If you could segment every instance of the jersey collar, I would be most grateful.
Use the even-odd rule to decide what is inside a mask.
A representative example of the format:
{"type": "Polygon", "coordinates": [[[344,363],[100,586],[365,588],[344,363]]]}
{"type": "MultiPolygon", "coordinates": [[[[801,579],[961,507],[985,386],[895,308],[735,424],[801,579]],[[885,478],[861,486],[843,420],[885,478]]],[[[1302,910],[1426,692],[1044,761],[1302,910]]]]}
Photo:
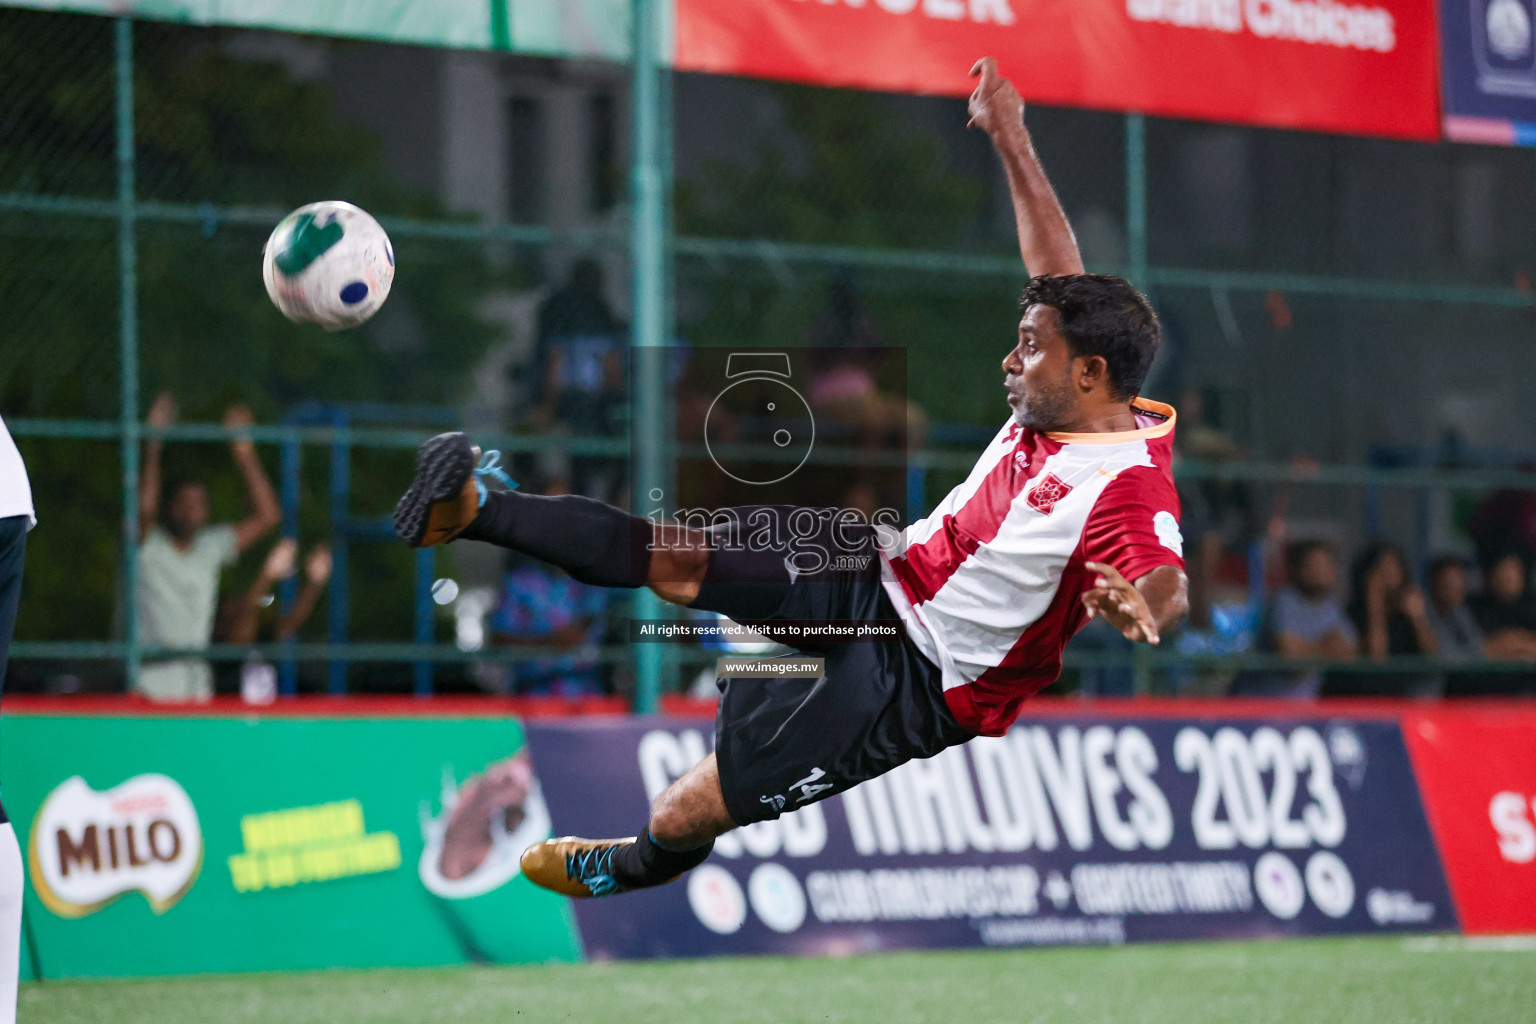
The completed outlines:
{"type": "Polygon", "coordinates": [[[1169,405],[1138,397],[1130,403],[1133,411],[1162,417],[1165,421],[1154,426],[1130,431],[1117,431],[1082,433],[1048,432],[1045,436],[1051,440],[1065,444],[1118,444],[1161,437],[1173,433],[1176,421],[1176,411],[1169,405]]]}

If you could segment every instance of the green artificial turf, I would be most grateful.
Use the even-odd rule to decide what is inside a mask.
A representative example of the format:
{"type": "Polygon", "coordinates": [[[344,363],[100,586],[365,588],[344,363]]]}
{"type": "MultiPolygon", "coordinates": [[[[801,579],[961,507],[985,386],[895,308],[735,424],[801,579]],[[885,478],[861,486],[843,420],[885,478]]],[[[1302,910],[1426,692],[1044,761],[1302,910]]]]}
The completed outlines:
{"type": "Polygon", "coordinates": [[[831,1021],[849,1024],[905,1024],[909,1022],[1127,1024],[1194,1024],[1198,1022],[1400,1024],[1451,1022],[1486,1024],[1536,1020],[1536,943],[1396,938],[1154,945],[1111,948],[891,954],[841,959],[730,959],[525,967],[203,976],[147,981],[49,982],[22,987],[19,1024],[423,1024],[429,1022],[581,1021],[631,1024],[831,1021]]]}

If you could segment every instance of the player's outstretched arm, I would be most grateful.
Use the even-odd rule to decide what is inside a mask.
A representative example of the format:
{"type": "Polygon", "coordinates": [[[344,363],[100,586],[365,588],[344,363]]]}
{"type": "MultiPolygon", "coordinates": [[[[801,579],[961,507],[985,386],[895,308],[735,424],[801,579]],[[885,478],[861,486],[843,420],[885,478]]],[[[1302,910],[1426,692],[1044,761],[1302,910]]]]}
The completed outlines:
{"type": "Polygon", "coordinates": [[[1130,640],[1158,645],[1162,631],[1172,627],[1187,611],[1187,579],[1182,571],[1170,565],[1156,567],[1131,583],[1114,567],[1099,562],[1087,562],[1084,567],[1097,574],[1093,588],[1083,594],[1082,599],[1090,617],[1100,615],[1130,640]]]}
{"type": "Polygon", "coordinates": [[[1004,165],[1013,202],[1021,254],[1029,275],[1083,273],[1084,268],[1077,242],[1058,199],[1040,163],[1023,119],[1024,101],[1012,83],[998,73],[995,58],[986,57],[977,62],[970,73],[981,80],[969,101],[970,125],[987,131],[1004,165]]]}

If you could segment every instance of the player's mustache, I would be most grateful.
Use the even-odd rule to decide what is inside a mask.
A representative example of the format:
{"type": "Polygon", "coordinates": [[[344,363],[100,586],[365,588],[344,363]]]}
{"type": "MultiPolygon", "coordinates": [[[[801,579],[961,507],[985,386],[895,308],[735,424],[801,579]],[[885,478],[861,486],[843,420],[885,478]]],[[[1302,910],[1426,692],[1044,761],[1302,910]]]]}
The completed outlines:
{"type": "Polygon", "coordinates": [[[1022,398],[1026,390],[1022,377],[1012,374],[1006,374],[1004,381],[1004,386],[1009,391],[1011,396],[1022,398]]]}

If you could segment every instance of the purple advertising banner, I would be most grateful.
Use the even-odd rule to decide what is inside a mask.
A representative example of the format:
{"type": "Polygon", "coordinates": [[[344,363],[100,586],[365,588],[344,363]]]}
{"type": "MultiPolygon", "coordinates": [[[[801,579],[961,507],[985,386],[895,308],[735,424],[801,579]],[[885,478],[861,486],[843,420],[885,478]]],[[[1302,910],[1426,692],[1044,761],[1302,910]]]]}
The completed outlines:
{"type": "Polygon", "coordinates": [[[1529,146],[1536,145],[1536,0],[1440,0],[1440,40],[1444,133],[1451,141],[1529,146]]]}
{"type": "MultiPolygon", "coordinates": [[[[1456,928],[1455,915],[1398,725],[1382,720],[1086,718],[1022,721],[1005,738],[983,738],[905,766],[839,796],[720,838],[709,861],[676,884],[612,899],[575,901],[579,929],[588,957],[668,957],[769,952],[826,955],[893,948],[1043,945],[1456,928]]],[[[620,721],[528,722],[527,739],[556,833],[601,837],[634,834],[645,823],[648,801],[706,754],[712,741],[712,722],[654,716],[620,721]]]]}

